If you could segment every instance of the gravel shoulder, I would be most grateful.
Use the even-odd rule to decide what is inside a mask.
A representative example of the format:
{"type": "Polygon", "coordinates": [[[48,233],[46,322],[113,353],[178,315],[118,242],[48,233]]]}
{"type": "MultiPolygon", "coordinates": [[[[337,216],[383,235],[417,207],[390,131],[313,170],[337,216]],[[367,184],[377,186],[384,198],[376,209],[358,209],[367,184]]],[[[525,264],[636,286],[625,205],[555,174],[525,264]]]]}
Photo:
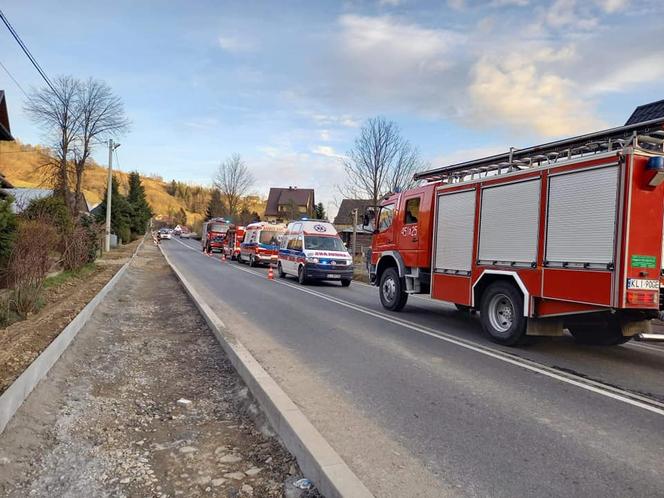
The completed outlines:
{"type": "Polygon", "coordinates": [[[138,240],[114,250],[96,261],[94,271],[83,278],[74,278],[62,284],[44,291],[44,304],[41,310],[22,321],[15,323],[4,329],[0,328],[0,394],[9,387],[12,383],[62,331],[71,321],[96,295],[127,261],[140,242],[138,240]]]}
{"type": "Polygon", "coordinates": [[[70,348],[26,401],[0,437],[0,496],[258,496],[318,496],[315,490],[302,493],[289,484],[301,475],[297,463],[277,439],[215,339],[153,244],[145,244],[120,282],[97,309],[70,348]]]}

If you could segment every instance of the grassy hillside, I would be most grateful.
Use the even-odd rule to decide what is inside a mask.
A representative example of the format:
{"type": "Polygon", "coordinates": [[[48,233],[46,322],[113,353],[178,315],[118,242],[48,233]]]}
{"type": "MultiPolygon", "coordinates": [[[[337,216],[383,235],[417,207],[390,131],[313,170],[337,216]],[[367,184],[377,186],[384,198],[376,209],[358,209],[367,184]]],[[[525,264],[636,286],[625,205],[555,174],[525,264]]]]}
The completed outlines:
{"type": "MultiPolygon", "coordinates": [[[[36,187],[49,188],[48,182],[40,166],[44,164],[44,155],[48,152],[41,147],[22,144],[18,142],[0,142],[0,172],[16,187],[36,187]]],[[[147,199],[157,217],[164,217],[171,216],[183,208],[187,214],[188,225],[199,222],[203,218],[210,190],[203,188],[204,202],[198,204],[196,211],[191,209],[191,204],[176,196],[168,195],[168,183],[161,178],[153,177],[142,177],[147,199]]],[[[84,179],[84,193],[89,204],[94,205],[100,202],[105,190],[108,169],[93,163],[86,172],[84,179]]],[[[261,216],[265,208],[265,201],[256,197],[251,197],[247,199],[250,211],[257,211],[261,216]]],[[[125,194],[128,184],[128,173],[121,171],[114,171],[125,194]]]]}

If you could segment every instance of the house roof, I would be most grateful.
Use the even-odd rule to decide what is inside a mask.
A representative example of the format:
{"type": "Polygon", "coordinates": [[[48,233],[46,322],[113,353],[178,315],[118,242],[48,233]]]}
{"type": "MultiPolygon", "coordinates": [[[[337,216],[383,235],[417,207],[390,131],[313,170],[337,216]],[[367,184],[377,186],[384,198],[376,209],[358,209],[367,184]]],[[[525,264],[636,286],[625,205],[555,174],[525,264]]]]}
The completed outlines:
{"type": "MultiPolygon", "coordinates": [[[[12,205],[12,211],[15,213],[19,213],[25,209],[29,205],[31,201],[44,198],[53,195],[54,191],[51,189],[25,188],[0,188],[1,192],[6,195],[10,195],[14,198],[14,202],[12,205]]],[[[82,202],[82,212],[89,212],[89,207],[85,195],[81,192],[82,202]]],[[[71,199],[75,195],[71,192],[71,199]]]]}
{"type": "Polygon", "coordinates": [[[632,114],[625,124],[629,125],[643,122],[659,118],[664,116],[664,99],[654,102],[638,106],[632,114]]]}
{"type": "Polygon", "coordinates": [[[372,205],[372,200],[358,199],[343,199],[340,206],[337,214],[334,220],[334,225],[352,225],[354,221],[352,213],[354,209],[358,209],[358,220],[361,220],[366,209],[372,205]]]}
{"type": "Polygon", "coordinates": [[[313,206],[314,202],[314,189],[302,189],[295,187],[289,187],[283,188],[271,187],[269,193],[265,211],[265,215],[270,215],[275,216],[279,214],[279,205],[288,205],[291,201],[297,206],[313,206]]]}
{"type": "Polygon", "coordinates": [[[0,140],[5,141],[9,141],[14,140],[11,134],[9,120],[4,91],[0,89],[0,140]]]}

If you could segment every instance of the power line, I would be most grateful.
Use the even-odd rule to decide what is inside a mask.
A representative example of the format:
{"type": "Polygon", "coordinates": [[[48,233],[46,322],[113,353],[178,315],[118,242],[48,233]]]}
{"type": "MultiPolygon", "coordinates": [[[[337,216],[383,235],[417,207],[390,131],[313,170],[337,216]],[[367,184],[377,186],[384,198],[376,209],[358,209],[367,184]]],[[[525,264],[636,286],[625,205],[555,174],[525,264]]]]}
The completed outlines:
{"type": "Polygon", "coordinates": [[[14,77],[11,73],[5,66],[1,61],[0,65],[15,84],[26,97],[26,98],[30,98],[29,97],[27,93],[14,77]]]}
{"type": "Polygon", "coordinates": [[[0,17],[12,35],[35,68],[39,73],[46,83],[54,93],[55,95],[59,95],[55,88],[46,74],[29,50],[18,34],[8,20],[2,11],[0,9],[0,17]]]}

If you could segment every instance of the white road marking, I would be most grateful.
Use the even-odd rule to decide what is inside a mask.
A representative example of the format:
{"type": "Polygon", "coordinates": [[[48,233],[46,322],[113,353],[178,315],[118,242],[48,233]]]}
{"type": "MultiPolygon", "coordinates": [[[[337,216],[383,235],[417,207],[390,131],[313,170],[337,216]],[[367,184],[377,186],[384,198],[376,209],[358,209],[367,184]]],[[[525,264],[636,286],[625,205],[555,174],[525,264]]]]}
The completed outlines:
{"type": "MultiPolygon", "coordinates": [[[[598,382],[562,372],[530,360],[512,356],[500,350],[476,344],[456,337],[445,332],[414,324],[405,321],[325,294],[280,280],[273,280],[274,283],[287,286],[291,288],[314,296],[394,324],[402,326],[427,336],[447,342],[529,371],[535,372],[558,381],[575,386],[588,391],[664,416],[664,404],[652,399],[598,382]]],[[[231,268],[248,273],[256,277],[265,278],[263,273],[235,265],[229,265],[231,268]]],[[[179,243],[205,257],[203,253],[178,240],[179,243]]]]}

